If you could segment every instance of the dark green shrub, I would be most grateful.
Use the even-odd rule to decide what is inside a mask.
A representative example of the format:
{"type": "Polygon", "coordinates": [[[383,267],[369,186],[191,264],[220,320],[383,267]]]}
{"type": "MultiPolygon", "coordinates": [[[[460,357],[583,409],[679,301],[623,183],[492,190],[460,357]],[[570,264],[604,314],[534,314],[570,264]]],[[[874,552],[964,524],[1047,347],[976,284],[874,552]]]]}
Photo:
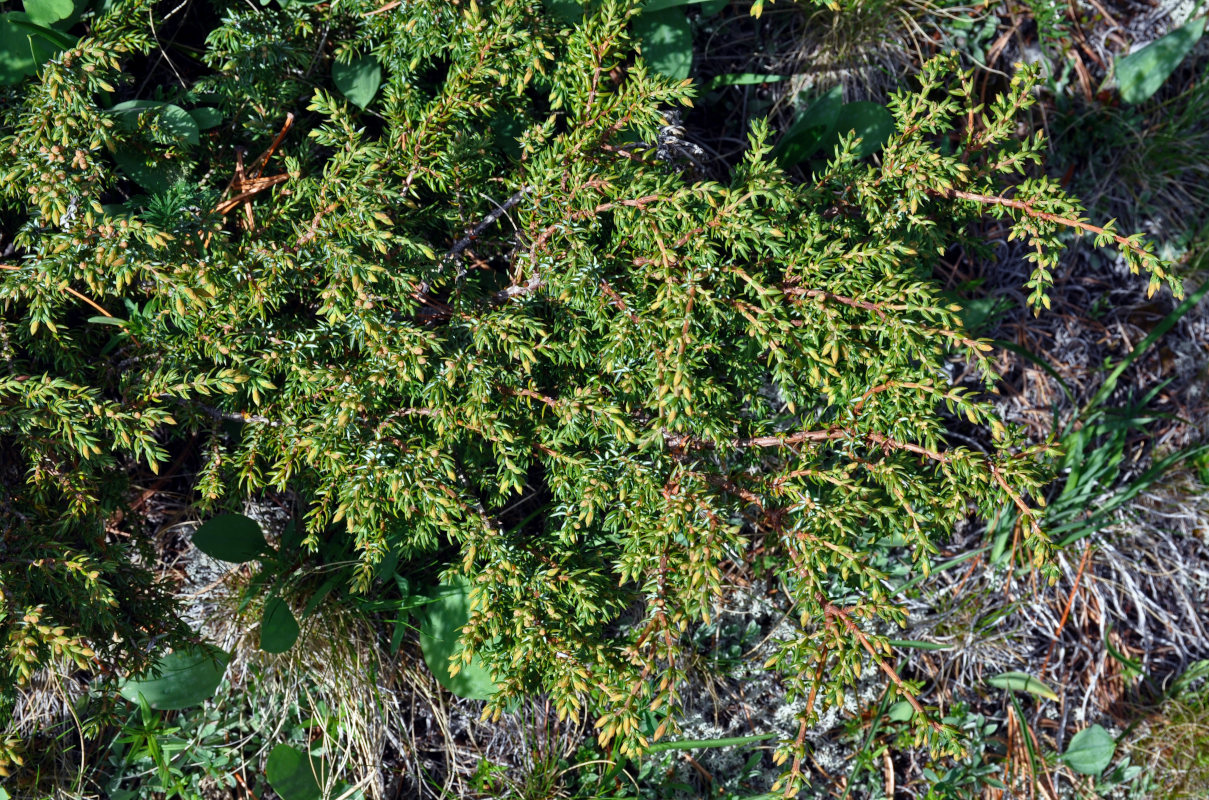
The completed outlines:
{"type": "MultiPolygon", "coordinates": [[[[988,109],[968,109],[972,83],[943,58],[924,68],[921,88],[891,101],[897,129],[871,165],[847,136],[826,171],[797,186],[774,165],[767,126],[754,124],[749,152],[723,182],[692,180],[685,154],[693,151],[663,112],[691,104],[692,86],[651,74],[635,56],[627,26],[636,2],[601,1],[573,27],[532,1],[273,4],[220,3],[198,63],[183,75],[157,71],[154,91],[119,68],[152,48],[148,1],[130,0],[89,22],[82,40],[7,94],[0,132],[0,198],[16,249],[0,275],[0,443],[17,465],[5,471],[5,492],[41,509],[33,538],[60,547],[61,531],[121,505],[109,488],[134,461],[153,467],[185,436],[199,435],[206,457],[195,488],[202,505],[234,504],[245,494],[289,488],[308,500],[309,544],[339,523],[363,555],[355,586],[368,589],[379,559],[440,556],[474,583],[462,660],[476,652],[499,684],[488,709],[498,713],[517,695],[547,691],[562,714],[594,713],[601,739],[631,753],[648,745],[644,713],[660,719],[654,739],[673,727],[689,625],[709,618],[725,588],[721,566],[747,563],[786,589],[802,628],[770,663],[798,695],[831,704],[863,669],[892,668],[885,624],[904,619],[877,564],[896,548],[925,567],[938,539],[965,517],[1014,506],[1038,561],[1046,551],[1033,499],[1049,473],[1044,448],[1029,446],[977,395],[950,385],[946,363],[968,357],[993,381],[984,343],[971,339],[929,275],[936,254],[970,239],[971,224],[989,213],[1036,246],[1030,303],[1044,307],[1063,231],[1090,232],[1178,290],[1139,241],[1088,225],[1054,182],[1019,176],[1040,157],[1040,139],[1016,140],[1016,115],[1032,103],[1033,73],[1022,72],[988,109]],[[994,431],[989,453],[946,442],[946,412],[994,431]],[[106,111],[109,101],[156,100],[106,111]],[[268,156],[242,160],[233,144],[268,156]]],[[[92,600],[78,591],[56,622],[86,638],[92,600]]],[[[5,634],[38,590],[37,578],[25,596],[5,590],[5,634]]],[[[949,734],[917,713],[917,736],[941,746],[949,734]]],[[[796,786],[802,738],[778,751],[796,786]]],[[[133,598],[129,613],[163,615],[158,598],[133,598]]]]}

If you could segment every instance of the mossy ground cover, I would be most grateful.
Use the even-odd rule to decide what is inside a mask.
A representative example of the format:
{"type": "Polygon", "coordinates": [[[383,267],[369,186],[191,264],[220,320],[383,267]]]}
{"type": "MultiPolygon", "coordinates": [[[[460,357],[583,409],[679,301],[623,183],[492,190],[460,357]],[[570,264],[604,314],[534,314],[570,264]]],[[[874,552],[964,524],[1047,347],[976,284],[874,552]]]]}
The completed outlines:
{"type": "Polygon", "coordinates": [[[1162,740],[1200,741],[1208,596],[1202,433],[1206,322],[1200,306],[1204,62],[1195,9],[881,3],[818,4],[626,3],[97,4],[43,1],[3,10],[5,140],[0,337],[0,471],[8,673],[3,788],[11,797],[762,797],[1196,797],[1205,771],[1162,740]],[[140,704],[127,679],[166,649],[205,653],[222,651],[212,699],[181,709],[140,704]],[[192,537],[221,511],[257,518],[252,544],[192,537]],[[1124,98],[1111,79],[1129,50],[1155,41],[1134,60],[1124,98]]]}

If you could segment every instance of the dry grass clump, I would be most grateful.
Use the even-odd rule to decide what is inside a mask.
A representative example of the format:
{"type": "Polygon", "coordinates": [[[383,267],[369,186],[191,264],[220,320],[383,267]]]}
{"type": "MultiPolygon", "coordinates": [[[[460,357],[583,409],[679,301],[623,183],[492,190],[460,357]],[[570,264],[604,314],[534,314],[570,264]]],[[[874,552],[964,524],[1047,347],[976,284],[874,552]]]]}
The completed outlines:
{"type": "Polygon", "coordinates": [[[1202,685],[1198,690],[1191,691],[1166,701],[1147,717],[1146,732],[1131,747],[1138,761],[1143,762],[1156,778],[1155,800],[1198,800],[1209,796],[1209,689],[1202,685]]]}

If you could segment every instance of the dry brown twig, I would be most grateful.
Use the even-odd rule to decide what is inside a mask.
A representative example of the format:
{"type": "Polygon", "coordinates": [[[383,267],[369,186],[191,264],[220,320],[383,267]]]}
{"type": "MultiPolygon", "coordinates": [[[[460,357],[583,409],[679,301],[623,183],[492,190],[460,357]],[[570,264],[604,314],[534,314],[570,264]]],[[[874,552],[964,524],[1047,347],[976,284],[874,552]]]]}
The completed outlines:
{"type": "MultiPolygon", "coordinates": [[[[291,127],[295,118],[292,112],[288,113],[281,129],[269,147],[245,169],[242,150],[237,150],[236,157],[235,173],[222,194],[234,192],[233,196],[219,202],[212,211],[223,216],[238,206],[243,205],[248,230],[254,230],[255,223],[250,200],[256,195],[287,180],[289,176],[285,173],[267,177],[263,176],[264,168],[275,153],[291,127]]],[[[210,236],[206,237],[206,245],[210,240],[210,236]]]]}

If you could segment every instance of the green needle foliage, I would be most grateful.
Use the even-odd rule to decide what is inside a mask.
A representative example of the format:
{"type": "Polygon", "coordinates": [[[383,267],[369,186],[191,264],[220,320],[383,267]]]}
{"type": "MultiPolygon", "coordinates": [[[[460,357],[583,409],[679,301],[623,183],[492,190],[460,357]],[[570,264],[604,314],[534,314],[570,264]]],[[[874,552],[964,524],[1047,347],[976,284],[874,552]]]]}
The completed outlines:
{"type": "MultiPolygon", "coordinates": [[[[949,384],[947,363],[972,358],[993,383],[986,344],[971,338],[929,274],[936,254],[969,240],[971,224],[989,213],[1035,246],[1031,304],[1043,308],[1065,231],[1088,232],[1178,291],[1140,240],[1091,226],[1053,181],[1020,177],[1042,154],[1040,137],[1016,139],[1016,117],[1032,103],[1036,73],[1024,69],[988,108],[972,107],[972,79],[941,57],[889,105],[898,129],[871,165],[850,135],[812,183],[793,184],[774,163],[768,126],[753,124],[748,152],[723,183],[693,179],[686,146],[664,112],[691,105],[693,86],[654,74],[636,57],[629,26],[640,3],[602,0],[571,25],[533,0],[372,2],[221,4],[202,57],[207,70],[188,85],[166,73],[156,101],[220,111],[223,123],[200,138],[175,111],[109,114],[106,102],[150,98],[120,67],[153,47],[150,0],[119,0],[70,48],[6,95],[0,131],[0,199],[18,248],[0,275],[0,444],[22,467],[7,471],[1,500],[36,510],[22,534],[45,544],[121,505],[111,489],[134,461],[155,468],[184,437],[198,437],[206,461],[196,487],[203,504],[231,504],[249,493],[291,489],[306,499],[309,545],[339,524],[362,554],[355,588],[368,589],[379,559],[443,556],[474,585],[459,663],[478,655],[499,686],[487,710],[498,714],[517,696],[546,691],[563,715],[595,714],[600,740],[634,754],[673,728],[692,624],[709,619],[724,593],[723,563],[745,563],[786,590],[802,629],[769,663],[807,704],[802,725],[869,668],[893,671],[887,624],[904,621],[873,555],[894,545],[925,568],[938,540],[967,516],[1015,507],[1039,564],[1047,551],[1035,500],[1052,467],[1047,453],[1002,424],[984,398],[949,384]],[[357,91],[365,111],[338,94],[330,70],[372,54],[381,66],[381,86],[357,91]],[[947,443],[944,412],[993,430],[989,453],[947,443]],[[186,179],[146,199],[134,152],[186,179]],[[270,157],[238,167],[232,145],[268,149],[290,111],[294,122],[270,157]]],[[[28,590],[8,588],[19,563],[4,552],[3,631],[11,640],[40,580],[59,581],[62,568],[41,565],[28,590]]],[[[55,624],[91,637],[94,596],[78,590],[55,624]]],[[[800,786],[803,737],[777,751],[789,767],[782,789],[800,786]]],[[[916,713],[918,739],[953,747],[952,732],[916,713]]],[[[131,566],[97,562],[101,582],[131,566]]],[[[163,614],[154,604],[135,603],[129,613],[163,614]]]]}

